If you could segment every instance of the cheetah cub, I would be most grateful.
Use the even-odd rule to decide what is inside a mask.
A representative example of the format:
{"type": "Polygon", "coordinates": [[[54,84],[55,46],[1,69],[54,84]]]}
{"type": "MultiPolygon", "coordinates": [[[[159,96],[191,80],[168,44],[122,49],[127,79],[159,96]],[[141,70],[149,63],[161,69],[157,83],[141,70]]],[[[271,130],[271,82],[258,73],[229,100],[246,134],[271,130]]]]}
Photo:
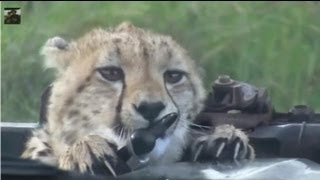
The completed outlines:
{"type": "Polygon", "coordinates": [[[120,159],[115,152],[127,144],[129,135],[135,130],[146,127],[170,113],[178,113],[178,119],[166,131],[164,137],[157,140],[155,147],[150,154],[150,164],[160,164],[177,162],[183,159],[194,161],[199,161],[203,159],[214,161],[220,158],[234,159],[254,159],[254,151],[248,143],[248,138],[244,133],[230,125],[219,126],[204,132],[192,130],[193,122],[197,115],[202,109],[206,95],[199,73],[199,69],[183,48],[178,45],[171,37],[157,34],[136,27],[126,22],[111,30],[96,29],[92,31],[75,41],[68,42],[60,37],[55,37],[47,41],[41,52],[45,59],[45,66],[56,70],[56,79],[52,84],[50,95],[46,107],[46,124],[33,132],[33,136],[29,139],[22,157],[38,160],[65,170],[74,170],[96,174],[107,172],[117,176],[120,159]]]}

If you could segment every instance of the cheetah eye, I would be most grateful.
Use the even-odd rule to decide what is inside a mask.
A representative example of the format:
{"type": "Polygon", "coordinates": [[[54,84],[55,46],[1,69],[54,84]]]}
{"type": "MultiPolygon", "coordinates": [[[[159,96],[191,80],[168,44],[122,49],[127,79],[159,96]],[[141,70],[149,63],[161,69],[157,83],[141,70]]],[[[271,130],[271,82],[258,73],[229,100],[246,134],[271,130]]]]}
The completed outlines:
{"type": "Polygon", "coordinates": [[[107,80],[112,81],[118,81],[123,79],[124,75],[122,69],[118,67],[116,67],[110,66],[112,67],[104,67],[96,69],[98,70],[98,71],[101,75],[101,76],[107,80]]]}
{"type": "Polygon", "coordinates": [[[178,70],[169,70],[164,73],[164,78],[165,82],[172,84],[178,83],[183,77],[184,76],[184,72],[182,72],[178,70]]]}

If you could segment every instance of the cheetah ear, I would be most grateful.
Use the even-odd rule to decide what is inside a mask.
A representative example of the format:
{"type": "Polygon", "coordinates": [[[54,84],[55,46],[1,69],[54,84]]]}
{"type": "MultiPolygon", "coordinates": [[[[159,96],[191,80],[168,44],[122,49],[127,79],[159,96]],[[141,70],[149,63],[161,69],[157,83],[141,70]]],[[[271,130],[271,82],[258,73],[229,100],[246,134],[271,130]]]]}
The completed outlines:
{"type": "Polygon", "coordinates": [[[70,43],[60,37],[55,37],[48,39],[44,46],[42,48],[40,54],[44,56],[45,58],[45,62],[44,64],[46,68],[53,68],[57,70],[59,72],[63,72],[68,66],[70,62],[70,58],[68,58],[69,51],[70,47],[70,43]]]}
{"type": "Polygon", "coordinates": [[[116,27],[116,31],[119,32],[130,32],[136,29],[136,27],[130,22],[126,21],[124,22],[123,22],[116,27]]]}

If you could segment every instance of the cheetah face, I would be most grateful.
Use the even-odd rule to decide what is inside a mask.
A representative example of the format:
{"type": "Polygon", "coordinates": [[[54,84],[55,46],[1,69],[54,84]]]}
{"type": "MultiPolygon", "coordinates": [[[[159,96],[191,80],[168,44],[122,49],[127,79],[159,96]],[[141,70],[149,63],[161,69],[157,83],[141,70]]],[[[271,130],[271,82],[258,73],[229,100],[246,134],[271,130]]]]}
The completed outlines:
{"type": "MultiPolygon", "coordinates": [[[[187,121],[188,112],[192,110],[193,106],[192,102],[195,98],[189,72],[188,65],[184,62],[173,56],[174,53],[169,51],[170,47],[165,48],[166,44],[160,45],[160,44],[152,46],[152,42],[146,42],[143,40],[138,39],[131,44],[123,44],[119,43],[111,53],[102,54],[96,68],[95,77],[97,81],[96,87],[102,88],[112,88],[115,92],[114,96],[118,97],[116,107],[116,115],[114,121],[115,125],[121,127],[133,130],[149,126],[155,123],[167,114],[175,112],[182,118],[183,116],[183,121],[187,121]]],[[[131,40],[124,38],[122,41],[126,42],[131,40]]]]}

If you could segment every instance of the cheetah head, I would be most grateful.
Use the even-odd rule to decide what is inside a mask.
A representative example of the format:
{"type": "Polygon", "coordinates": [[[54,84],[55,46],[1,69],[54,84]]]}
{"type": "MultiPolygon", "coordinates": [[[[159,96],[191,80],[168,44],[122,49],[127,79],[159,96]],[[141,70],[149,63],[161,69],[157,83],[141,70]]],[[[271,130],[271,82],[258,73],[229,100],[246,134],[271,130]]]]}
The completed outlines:
{"type": "Polygon", "coordinates": [[[199,74],[199,70],[192,59],[188,56],[185,50],[181,47],[170,37],[153,33],[136,27],[129,23],[124,23],[108,31],[101,29],[97,29],[90,32],[83,37],[75,41],[68,42],[59,37],[49,39],[43,48],[41,53],[45,56],[46,67],[57,69],[57,77],[53,85],[48,111],[48,123],[51,130],[59,128],[67,143],[72,143],[79,136],[96,133],[104,134],[104,129],[111,128],[117,138],[124,139],[134,130],[146,127],[170,113],[178,113],[178,120],[166,131],[167,139],[175,137],[182,141],[187,132],[189,125],[201,109],[205,94],[199,74]]]}

